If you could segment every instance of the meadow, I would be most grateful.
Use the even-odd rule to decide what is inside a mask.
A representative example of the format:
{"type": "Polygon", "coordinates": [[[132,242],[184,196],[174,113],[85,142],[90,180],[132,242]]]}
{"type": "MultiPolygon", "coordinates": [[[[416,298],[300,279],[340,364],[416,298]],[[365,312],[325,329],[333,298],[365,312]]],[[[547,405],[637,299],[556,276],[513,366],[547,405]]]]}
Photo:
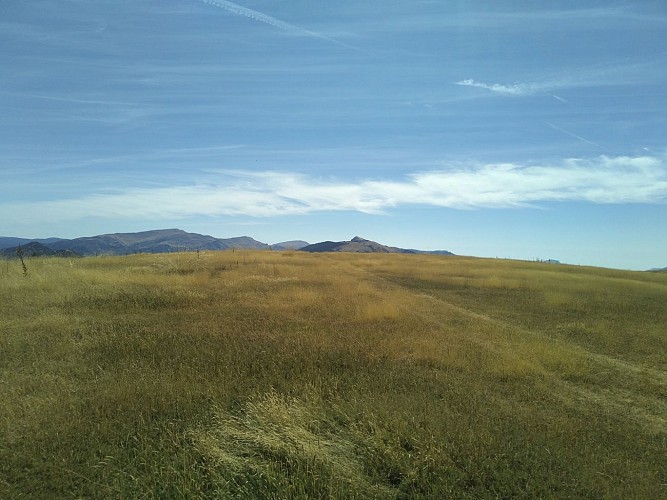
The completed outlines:
{"type": "Polygon", "coordinates": [[[667,498],[667,275],[519,261],[399,254],[311,254],[296,252],[236,251],[71,259],[27,258],[25,277],[19,261],[0,262],[0,498],[667,498]]]}

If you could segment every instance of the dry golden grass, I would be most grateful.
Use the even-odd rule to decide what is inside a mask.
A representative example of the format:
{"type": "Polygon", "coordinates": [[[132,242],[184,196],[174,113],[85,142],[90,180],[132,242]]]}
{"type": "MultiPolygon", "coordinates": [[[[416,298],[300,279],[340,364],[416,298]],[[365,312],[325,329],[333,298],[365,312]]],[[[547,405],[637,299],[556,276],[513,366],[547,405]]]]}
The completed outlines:
{"type": "Polygon", "coordinates": [[[316,254],[235,251],[79,259],[27,259],[28,277],[14,261],[0,269],[0,498],[116,497],[363,498],[532,497],[620,497],[657,498],[665,495],[667,388],[667,275],[511,261],[417,255],[316,254]]]}

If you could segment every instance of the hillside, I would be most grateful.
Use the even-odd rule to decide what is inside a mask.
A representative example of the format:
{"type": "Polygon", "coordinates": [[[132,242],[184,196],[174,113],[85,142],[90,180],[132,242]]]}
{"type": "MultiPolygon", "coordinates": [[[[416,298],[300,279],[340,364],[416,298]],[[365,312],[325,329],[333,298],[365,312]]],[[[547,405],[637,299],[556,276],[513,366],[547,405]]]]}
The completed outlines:
{"type": "Polygon", "coordinates": [[[238,249],[255,250],[300,250],[308,252],[345,252],[368,253],[428,253],[444,255],[454,255],[448,251],[436,251],[430,252],[392,247],[358,237],[354,237],[351,241],[337,242],[329,241],[313,244],[300,240],[294,240],[268,245],[247,236],[222,239],[176,229],[164,229],[130,233],[116,233],[71,239],[53,238],[41,240],[28,240],[20,238],[0,237],[0,249],[37,242],[57,253],[67,251],[82,255],[126,255],[136,253],[169,253],[189,251],[238,249]]]}
{"type": "Polygon", "coordinates": [[[227,247],[213,237],[190,233],[177,229],[170,229],[166,230],[157,230],[134,233],[120,233],[78,238],[71,240],[62,240],[50,246],[55,249],[70,249],[85,255],[95,255],[99,254],[120,255],[131,253],[139,253],[143,252],[158,253],[193,250],[199,247],[206,249],[223,249],[227,247]]]}
{"type": "Polygon", "coordinates": [[[0,257],[8,259],[19,258],[19,248],[25,258],[32,257],[52,256],[63,257],[80,257],[80,255],[70,250],[54,250],[41,243],[34,241],[14,247],[0,249],[0,257]]]}
{"type": "Polygon", "coordinates": [[[281,242],[271,245],[271,249],[276,251],[289,250],[296,250],[300,249],[309,245],[309,243],[305,241],[301,240],[291,240],[289,241],[281,242]]]}
{"type": "MultiPolygon", "coordinates": [[[[170,253],[184,251],[207,250],[222,250],[234,248],[245,249],[269,249],[268,245],[257,241],[249,237],[240,237],[221,239],[206,235],[191,233],[178,229],[165,229],[131,233],[116,233],[71,239],[53,238],[46,240],[39,240],[43,245],[56,252],[68,251],[83,255],[123,255],[135,253],[170,253]]],[[[5,238],[0,238],[0,243],[19,242],[18,244],[25,244],[31,241],[18,238],[5,238]]]]}
{"type": "Polygon", "coordinates": [[[48,246],[56,242],[61,240],[61,238],[31,239],[12,237],[4,237],[0,236],[0,250],[11,248],[15,248],[19,246],[24,246],[30,243],[35,242],[39,243],[43,245],[48,246]]]}
{"type": "Polygon", "coordinates": [[[431,253],[443,255],[454,255],[450,252],[444,251],[427,252],[411,249],[406,249],[388,246],[356,236],[349,241],[341,241],[339,242],[327,241],[308,245],[300,248],[301,251],[310,252],[343,252],[366,253],[405,253],[409,254],[426,253],[431,253]]]}
{"type": "Polygon", "coordinates": [[[0,498],[664,498],[667,428],[667,309],[667,275],[540,263],[423,255],[244,251],[241,260],[235,252],[200,252],[75,259],[31,258],[28,276],[11,260],[0,268],[0,498]]]}

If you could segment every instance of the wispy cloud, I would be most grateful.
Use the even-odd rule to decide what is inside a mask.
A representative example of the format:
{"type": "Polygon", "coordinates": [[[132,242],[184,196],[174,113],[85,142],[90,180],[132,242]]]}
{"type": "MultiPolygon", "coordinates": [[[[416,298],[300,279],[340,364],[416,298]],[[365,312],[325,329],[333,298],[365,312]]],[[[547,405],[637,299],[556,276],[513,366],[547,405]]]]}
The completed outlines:
{"type": "Polygon", "coordinates": [[[357,51],[364,51],[358,48],[327,36],[286,22],[266,14],[240,5],[226,0],[199,0],[203,3],[217,7],[236,15],[242,16],[280,29],[294,34],[315,37],[340,46],[357,51]]]}
{"type": "Polygon", "coordinates": [[[526,207],[546,202],[580,201],[601,204],[640,203],[653,204],[667,202],[667,158],[655,156],[627,157],[601,156],[589,159],[567,159],[555,164],[525,165],[511,163],[476,165],[448,170],[415,173],[400,180],[369,179],[354,183],[281,172],[262,172],[256,173],[228,172],[215,183],[185,186],[134,189],[108,194],[93,194],[79,198],[31,203],[0,204],[0,218],[11,219],[11,214],[21,214],[21,222],[77,220],[84,217],[171,220],[197,216],[241,216],[264,217],[305,214],[328,211],[353,211],[371,214],[380,214],[394,207],[409,205],[424,205],[456,209],[526,207]]]}
{"type": "Polygon", "coordinates": [[[508,95],[530,95],[541,89],[536,84],[520,83],[509,84],[489,83],[478,82],[473,79],[467,79],[455,82],[456,85],[473,87],[488,90],[496,93],[508,95]]]}
{"type": "Polygon", "coordinates": [[[553,129],[556,130],[581,141],[588,144],[604,150],[608,151],[610,149],[600,144],[585,138],[561,127],[559,127],[549,122],[543,122],[553,129]]]}
{"type": "Polygon", "coordinates": [[[659,23],[666,21],[664,15],[647,11],[641,8],[647,6],[633,5],[624,6],[614,5],[595,8],[553,9],[508,12],[486,14],[484,18],[490,21],[498,23],[505,22],[531,22],[536,23],[543,22],[552,24],[556,22],[588,22],[592,20],[599,22],[611,23],[613,22],[627,24],[628,21],[635,21],[659,23]]]}
{"type": "Polygon", "coordinates": [[[19,97],[26,97],[50,101],[78,104],[94,105],[113,106],[126,106],[124,107],[136,106],[135,103],[116,101],[96,99],[87,99],[65,96],[47,95],[28,93],[17,93],[2,92],[8,94],[13,94],[19,97]]]}
{"type": "Polygon", "coordinates": [[[664,57],[662,56],[654,59],[631,63],[625,62],[617,64],[603,64],[590,68],[574,68],[561,74],[543,76],[531,81],[515,81],[511,83],[487,82],[480,81],[470,78],[452,82],[456,85],[483,89],[497,94],[509,96],[525,96],[546,94],[562,102],[568,102],[562,97],[553,93],[559,90],[565,89],[600,86],[610,86],[631,83],[635,84],[656,81],[663,77],[664,57]]]}
{"type": "MultiPolygon", "coordinates": [[[[592,84],[597,82],[593,78],[582,75],[578,78],[556,78],[542,81],[505,83],[490,83],[480,82],[473,79],[466,79],[454,82],[455,85],[472,87],[487,90],[498,94],[510,96],[527,96],[539,94],[548,94],[562,102],[568,102],[563,98],[552,93],[552,92],[559,89],[578,87],[592,84]]],[[[605,83],[601,80],[596,83],[605,83]]]]}
{"type": "Polygon", "coordinates": [[[392,32],[430,29],[434,30],[453,29],[487,29],[500,27],[525,31],[538,30],[542,32],[550,30],[574,29],[584,27],[590,30],[592,21],[596,22],[594,30],[604,26],[613,27],[617,26],[624,27],[630,22],[636,22],[656,24],[664,23],[666,19],[664,14],[657,6],[652,13],[650,5],[605,6],[597,8],[576,8],[570,9],[552,8],[547,4],[539,4],[535,3],[525,10],[519,10],[513,5],[509,8],[489,4],[483,11],[470,3],[434,1],[429,5],[418,5],[414,2],[406,3],[399,22],[391,17],[381,18],[382,22],[376,20],[385,13],[375,7],[374,3],[356,6],[359,20],[357,24],[364,32],[392,32]]]}

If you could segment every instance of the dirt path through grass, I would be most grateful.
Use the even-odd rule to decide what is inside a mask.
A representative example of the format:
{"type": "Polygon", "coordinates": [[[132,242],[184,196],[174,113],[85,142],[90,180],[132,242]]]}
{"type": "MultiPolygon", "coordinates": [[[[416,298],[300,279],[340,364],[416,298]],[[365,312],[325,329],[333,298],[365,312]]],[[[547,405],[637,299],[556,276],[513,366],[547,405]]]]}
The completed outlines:
{"type": "MultiPolygon", "coordinates": [[[[513,342],[520,342],[516,335],[537,340],[541,344],[546,344],[563,351],[583,365],[587,365],[590,371],[608,373],[611,369],[619,379],[625,379],[625,386],[601,386],[583,381],[574,381],[563,379],[561,370],[549,370],[550,380],[558,385],[561,399],[568,404],[578,404],[582,401],[593,402],[604,411],[622,415],[634,421],[650,432],[667,433],[667,373],[653,368],[622,360],[606,354],[591,351],[579,345],[551,337],[544,333],[523,327],[492,316],[462,307],[426,292],[403,284],[398,281],[347,261],[350,268],[385,287],[395,288],[436,305],[440,311],[436,314],[423,315],[440,328],[445,326],[440,318],[443,308],[462,316],[498,327],[502,331],[510,333],[510,337],[493,349],[499,355],[507,354],[507,349],[511,349],[513,342]],[[646,387],[651,386],[648,391],[637,390],[646,387]]],[[[493,345],[488,338],[478,339],[469,336],[468,341],[475,343],[482,349],[491,350],[493,345]]]]}

